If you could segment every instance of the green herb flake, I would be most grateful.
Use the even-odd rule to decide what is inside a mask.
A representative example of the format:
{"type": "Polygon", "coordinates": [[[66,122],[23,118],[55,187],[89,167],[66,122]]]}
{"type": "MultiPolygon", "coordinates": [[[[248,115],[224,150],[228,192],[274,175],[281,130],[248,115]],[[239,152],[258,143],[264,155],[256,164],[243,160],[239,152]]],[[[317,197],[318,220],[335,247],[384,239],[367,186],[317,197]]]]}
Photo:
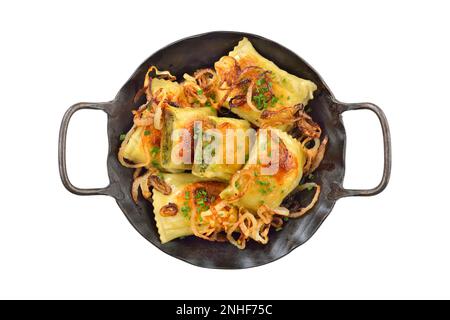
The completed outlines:
{"type": "Polygon", "coordinates": [[[190,199],[190,192],[189,191],[185,191],[185,199],[188,200],[190,199]]]}
{"type": "Polygon", "coordinates": [[[121,140],[119,141],[124,141],[126,137],[126,134],[120,134],[119,139],[121,140]]]}
{"type": "Polygon", "coordinates": [[[256,86],[261,86],[265,83],[265,79],[263,78],[259,78],[261,79],[258,79],[256,83],[258,85],[256,86]]]}
{"type": "Polygon", "coordinates": [[[266,186],[270,185],[270,182],[266,181],[256,180],[256,181],[259,185],[266,186]]]}
{"type": "Polygon", "coordinates": [[[203,95],[203,91],[204,90],[200,89],[198,90],[197,91],[198,96],[199,95],[203,95]]]}
{"type": "Polygon", "coordinates": [[[152,160],[151,163],[153,167],[158,168],[160,167],[158,166],[160,166],[158,161],[156,160],[152,160]]]}
{"type": "Polygon", "coordinates": [[[185,205],[186,206],[181,207],[181,211],[184,217],[186,218],[188,217],[191,210],[189,206],[185,205]]]}
{"type": "Polygon", "coordinates": [[[283,219],[285,222],[289,221],[289,218],[287,217],[283,217],[283,219]]]}
{"type": "Polygon", "coordinates": [[[279,100],[276,96],[273,96],[271,100],[271,102],[272,106],[276,104],[279,100]]]}
{"type": "Polygon", "coordinates": [[[144,133],[145,136],[147,136],[151,134],[151,131],[147,130],[145,130],[144,133]]]}
{"type": "Polygon", "coordinates": [[[160,149],[158,146],[153,146],[150,152],[152,155],[155,155],[159,153],[160,149]]]}
{"type": "Polygon", "coordinates": [[[211,107],[212,106],[211,102],[207,101],[205,104],[206,107],[211,107]]]}

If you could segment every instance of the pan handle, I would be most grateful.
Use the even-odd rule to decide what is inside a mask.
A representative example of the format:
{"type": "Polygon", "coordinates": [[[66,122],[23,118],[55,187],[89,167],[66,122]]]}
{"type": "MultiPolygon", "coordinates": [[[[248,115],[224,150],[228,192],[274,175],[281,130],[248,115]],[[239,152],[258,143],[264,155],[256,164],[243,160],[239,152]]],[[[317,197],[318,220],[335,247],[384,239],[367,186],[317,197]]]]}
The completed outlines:
{"type": "Polygon", "coordinates": [[[382,178],[379,184],[375,188],[363,190],[353,189],[345,189],[342,185],[334,184],[332,194],[335,200],[345,197],[354,196],[370,196],[377,195],[385,189],[390,179],[392,158],[391,144],[391,140],[389,126],[384,112],[377,106],[371,103],[351,103],[347,104],[339,104],[340,113],[347,111],[364,109],[369,110],[375,113],[379,120],[381,125],[383,137],[384,151],[384,166],[382,178]]]}
{"type": "Polygon", "coordinates": [[[101,188],[79,188],[75,186],[70,182],[67,171],[66,154],[66,142],[68,126],[72,115],[76,112],[83,109],[88,109],[101,110],[107,113],[109,118],[111,103],[79,103],[70,107],[66,112],[63,117],[60,128],[58,148],[59,171],[62,182],[65,188],[72,193],[79,195],[108,195],[119,199],[121,192],[117,183],[110,182],[108,186],[101,188]]]}

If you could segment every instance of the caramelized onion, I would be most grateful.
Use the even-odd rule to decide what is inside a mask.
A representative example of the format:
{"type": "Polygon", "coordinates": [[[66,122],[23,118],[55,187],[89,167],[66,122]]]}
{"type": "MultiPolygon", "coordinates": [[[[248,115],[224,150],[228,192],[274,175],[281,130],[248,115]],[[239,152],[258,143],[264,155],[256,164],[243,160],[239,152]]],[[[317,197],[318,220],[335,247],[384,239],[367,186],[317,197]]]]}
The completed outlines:
{"type": "Polygon", "coordinates": [[[169,203],[161,208],[159,214],[164,217],[174,216],[178,213],[178,209],[177,205],[173,203],[169,203]]]}
{"type": "Polygon", "coordinates": [[[302,216],[310,210],[315,204],[318,200],[320,193],[321,188],[318,184],[311,182],[310,183],[306,183],[299,186],[297,190],[302,191],[306,189],[316,188],[315,194],[314,195],[311,201],[307,206],[302,208],[295,212],[293,212],[289,214],[289,218],[297,218],[302,216]]]}
{"type": "Polygon", "coordinates": [[[171,81],[175,81],[176,79],[176,77],[172,75],[169,71],[159,71],[157,67],[155,66],[151,66],[148,71],[147,74],[148,76],[153,70],[155,73],[155,77],[171,81]]]}
{"type": "Polygon", "coordinates": [[[318,124],[313,121],[311,117],[307,113],[302,110],[301,110],[299,114],[299,119],[298,117],[297,125],[303,136],[315,139],[316,138],[320,138],[321,134],[321,128],[318,124]]]}
{"type": "Polygon", "coordinates": [[[229,56],[224,56],[217,62],[216,62],[214,66],[221,80],[219,87],[221,87],[223,83],[226,83],[229,87],[233,85],[236,81],[238,77],[240,72],[240,68],[237,62],[233,57],[229,56]]]}
{"type": "Polygon", "coordinates": [[[231,108],[240,106],[246,103],[246,95],[237,95],[235,96],[229,100],[229,107],[231,108]]]}
{"type": "Polygon", "coordinates": [[[272,226],[277,229],[282,227],[283,225],[283,219],[281,217],[275,216],[274,216],[271,222],[271,226],[272,226]]]}
{"type": "Polygon", "coordinates": [[[325,136],[325,137],[321,143],[313,160],[311,165],[310,172],[314,172],[319,166],[323,159],[328,141],[328,136],[325,136]]]}
{"type": "Polygon", "coordinates": [[[150,185],[154,187],[157,190],[165,195],[167,195],[171,194],[172,190],[171,186],[168,184],[161,178],[157,175],[153,174],[154,175],[150,175],[149,180],[150,185]]]}
{"type": "Polygon", "coordinates": [[[207,69],[202,69],[198,70],[194,73],[194,77],[198,85],[206,92],[207,92],[212,89],[217,80],[217,75],[215,71],[209,68],[205,68],[207,69]]]}
{"type": "Polygon", "coordinates": [[[253,95],[253,88],[255,83],[252,81],[249,86],[247,92],[246,96],[246,100],[247,104],[253,111],[260,112],[260,110],[256,107],[254,105],[252,101],[253,95]]]}
{"type": "Polygon", "coordinates": [[[274,208],[273,211],[275,214],[283,216],[289,216],[289,210],[287,208],[283,207],[276,207],[278,208],[274,208]]]}

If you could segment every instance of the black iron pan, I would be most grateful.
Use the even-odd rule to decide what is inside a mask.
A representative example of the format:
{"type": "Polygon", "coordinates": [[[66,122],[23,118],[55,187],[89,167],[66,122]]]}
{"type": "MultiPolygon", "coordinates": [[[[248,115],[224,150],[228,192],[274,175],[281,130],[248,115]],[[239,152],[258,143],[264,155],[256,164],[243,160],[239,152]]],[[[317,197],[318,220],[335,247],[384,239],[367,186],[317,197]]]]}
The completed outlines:
{"type": "MultiPolygon", "coordinates": [[[[381,192],[388,184],[391,168],[391,152],[389,128],[385,115],[379,107],[370,103],[343,103],[336,100],[330,90],[317,72],[296,54],[277,43],[259,36],[237,32],[212,32],[183,39],[169,45],[150,56],[136,71],[121,89],[113,101],[102,103],[79,103],[69,108],[62,119],[59,141],[59,169],[63,184],[70,192],[80,195],[108,195],[114,197],[127,218],[139,233],[154,245],[169,255],[201,267],[237,269],[258,266],[271,262],[282,257],[308,240],[315,232],[328,215],[339,198],[351,196],[372,196],[381,192]],[[319,87],[311,103],[313,119],[318,122],[329,139],[328,147],[323,161],[314,178],[322,187],[320,198],[313,210],[300,219],[291,219],[285,226],[282,231],[271,233],[269,242],[266,246],[250,242],[245,250],[239,250],[230,244],[224,243],[214,243],[191,237],[181,240],[177,240],[161,245],[153,216],[152,204],[142,200],[137,206],[130,196],[130,186],[132,179],[132,170],[122,167],[118,161],[117,154],[120,146],[119,135],[128,131],[132,124],[131,111],[139,106],[133,103],[134,95],[142,85],[145,74],[149,66],[156,65],[161,70],[169,70],[179,78],[186,72],[191,73],[197,69],[213,65],[220,57],[227,54],[245,35],[262,55],[273,61],[281,68],[300,77],[311,80],[319,87]],[[71,117],[75,112],[82,109],[95,109],[105,111],[108,116],[108,127],[109,151],[107,162],[110,184],[105,188],[83,189],[73,186],[68,177],[66,167],[66,137],[68,125],[71,117]],[[375,188],[367,190],[349,190],[342,187],[345,168],[345,151],[346,135],[341,116],[344,111],[363,109],[372,110],[381,122],[384,145],[384,169],[381,181],[375,188]]],[[[289,207],[295,206],[301,200],[291,196],[287,201],[289,207]]]]}

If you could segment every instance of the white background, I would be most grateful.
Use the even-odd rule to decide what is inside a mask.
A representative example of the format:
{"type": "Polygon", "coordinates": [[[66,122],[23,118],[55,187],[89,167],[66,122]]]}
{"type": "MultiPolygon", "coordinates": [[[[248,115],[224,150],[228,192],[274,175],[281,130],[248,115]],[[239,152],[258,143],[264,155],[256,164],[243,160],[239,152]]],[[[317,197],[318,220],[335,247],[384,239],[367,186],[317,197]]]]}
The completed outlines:
{"type": "MultiPolygon", "coordinates": [[[[266,298],[450,298],[450,236],[448,131],[450,118],[449,90],[450,56],[450,8],[447,1],[242,1],[209,1],[196,2],[152,1],[71,1],[16,1],[0,3],[0,121],[2,148],[0,162],[0,298],[266,298]],[[157,49],[183,37],[214,30],[235,30],[256,33],[281,43],[299,54],[319,71],[338,99],[348,102],[372,101],[384,109],[391,127],[393,152],[393,171],[389,187],[379,196],[368,198],[349,198],[338,201],[330,216],[310,241],[279,261],[249,270],[221,271],[198,268],[177,260],[159,251],[134,231],[111,197],[78,197],[67,192],[60,182],[57,166],[57,147],[59,124],[64,111],[78,101],[110,101],[139,64],[157,49]]],[[[96,187],[106,185],[106,116],[100,112],[84,111],[73,117],[68,140],[70,176],[75,185],[96,187]]],[[[381,175],[382,165],[381,131],[374,115],[361,110],[344,116],[348,138],[346,187],[369,187],[376,185],[381,175]]]]}

